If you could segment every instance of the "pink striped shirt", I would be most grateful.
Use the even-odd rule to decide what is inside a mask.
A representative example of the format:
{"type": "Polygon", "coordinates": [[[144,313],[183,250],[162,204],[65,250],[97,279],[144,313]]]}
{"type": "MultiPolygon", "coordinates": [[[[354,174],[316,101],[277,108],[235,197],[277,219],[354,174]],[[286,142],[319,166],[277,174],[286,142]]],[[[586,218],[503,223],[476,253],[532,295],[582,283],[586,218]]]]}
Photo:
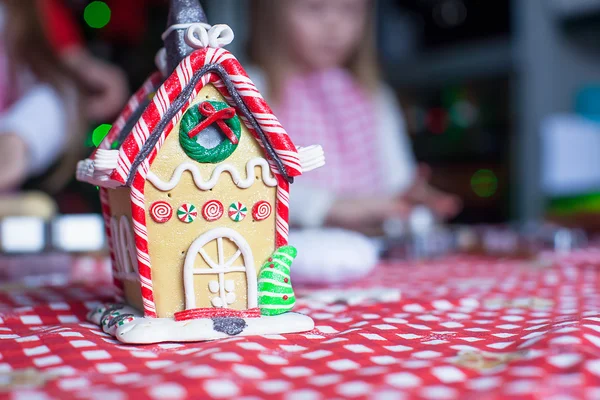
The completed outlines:
{"type": "Polygon", "coordinates": [[[282,100],[275,111],[297,146],[305,146],[317,143],[322,145],[326,155],[327,166],[311,172],[302,178],[302,182],[318,188],[327,189],[337,194],[359,194],[376,193],[382,191],[382,166],[379,159],[375,136],[376,122],[373,98],[359,85],[348,71],[341,69],[330,69],[323,71],[296,77],[287,81],[282,94],[282,100]]]}

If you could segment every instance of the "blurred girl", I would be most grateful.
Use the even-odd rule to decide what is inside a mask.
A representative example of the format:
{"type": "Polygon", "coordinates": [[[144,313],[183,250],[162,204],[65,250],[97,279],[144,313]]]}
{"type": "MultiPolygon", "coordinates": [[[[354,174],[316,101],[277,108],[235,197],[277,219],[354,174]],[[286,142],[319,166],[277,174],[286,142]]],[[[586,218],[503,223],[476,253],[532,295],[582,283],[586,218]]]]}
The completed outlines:
{"type": "Polygon", "coordinates": [[[428,183],[428,169],[416,167],[401,110],[392,91],[380,81],[377,67],[374,28],[374,2],[367,0],[254,0],[252,11],[251,59],[261,71],[250,70],[251,76],[270,102],[282,123],[297,145],[323,144],[328,166],[310,173],[293,187],[291,222],[297,226],[314,227],[325,225],[342,227],[371,234],[379,234],[386,219],[405,216],[415,203],[423,203],[443,218],[453,217],[459,210],[459,199],[434,190],[428,183]]]}
{"type": "Polygon", "coordinates": [[[374,243],[356,232],[381,236],[386,221],[407,217],[413,205],[420,203],[429,207],[442,218],[454,217],[460,207],[458,199],[435,190],[428,184],[429,172],[426,167],[416,167],[401,110],[392,91],[380,81],[377,67],[374,28],[374,2],[370,0],[254,0],[252,12],[253,19],[250,52],[252,60],[260,69],[249,71],[251,77],[270,102],[283,125],[299,147],[317,143],[323,146],[327,162],[326,166],[307,175],[292,187],[290,219],[293,227],[316,228],[326,226],[346,229],[306,229],[293,231],[290,239],[300,252],[292,272],[294,281],[309,283],[336,283],[359,279],[369,273],[378,261],[378,249],[374,243]]]}

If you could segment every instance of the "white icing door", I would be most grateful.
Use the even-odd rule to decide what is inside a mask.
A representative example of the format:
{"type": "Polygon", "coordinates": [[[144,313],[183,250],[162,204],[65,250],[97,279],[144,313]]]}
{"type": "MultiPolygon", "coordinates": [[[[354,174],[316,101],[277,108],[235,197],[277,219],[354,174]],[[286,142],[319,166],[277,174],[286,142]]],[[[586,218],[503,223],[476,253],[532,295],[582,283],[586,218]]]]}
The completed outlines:
{"type": "Polygon", "coordinates": [[[187,252],[184,264],[184,286],[186,305],[186,309],[196,309],[196,294],[194,286],[194,275],[212,275],[207,288],[199,288],[199,290],[206,291],[214,295],[211,302],[214,307],[221,308],[226,308],[235,301],[235,282],[225,276],[231,272],[245,272],[247,284],[247,305],[248,309],[257,307],[257,281],[252,252],[248,243],[239,233],[232,229],[222,227],[211,230],[198,237],[191,245],[187,252]],[[224,240],[229,240],[237,247],[237,251],[230,257],[226,259],[224,253],[224,240]],[[217,249],[217,259],[215,260],[204,250],[205,246],[216,241],[217,249]],[[198,254],[210,268],[194,268],[194,262],[198,254]],[[244,258],[242,266],[232,266],[240,257],[244,258]]]}

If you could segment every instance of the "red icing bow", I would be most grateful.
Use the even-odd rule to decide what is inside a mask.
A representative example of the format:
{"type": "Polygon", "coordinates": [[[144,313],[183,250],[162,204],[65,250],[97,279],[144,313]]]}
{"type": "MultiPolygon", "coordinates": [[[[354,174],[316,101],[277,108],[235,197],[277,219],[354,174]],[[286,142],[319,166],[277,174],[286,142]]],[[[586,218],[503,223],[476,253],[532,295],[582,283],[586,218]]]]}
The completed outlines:
{"type": "Polygon", "coordinates": [[[230,140],[232,144],[238,144],[238,139],[230,127],[226,124],[224,120],[232,118],[235,116],[235,109],[231,107],[223,109],[217,111],[212,104],[206,101],[197,106],[199,111],[206,118],[188,133],[188,137],[192,138],[198,135],[203,130],[215,122],[226,137],[230,140]]]}

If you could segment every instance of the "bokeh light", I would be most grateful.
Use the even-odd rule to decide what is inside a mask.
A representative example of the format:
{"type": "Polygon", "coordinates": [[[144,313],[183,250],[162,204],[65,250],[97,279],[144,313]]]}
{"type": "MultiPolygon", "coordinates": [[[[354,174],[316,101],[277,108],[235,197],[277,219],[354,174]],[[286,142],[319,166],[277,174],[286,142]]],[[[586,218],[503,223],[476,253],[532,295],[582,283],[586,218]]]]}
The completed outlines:
{"type": "Polygon", "coordinates": [[[101,1],[94,1],[87,5],[84,11],[84,19],[87,24],[91,27],[97,29],[102,28],[107,25],[110,21],[111,17],[111,11],[109,6],[105,2],[101,1]]]}
{"type": "Polygon", "coordinates": [[[450,118],[454,124],[461,128],[468,128],[472,126],[477,120],[478,116],[478,111],[477,107],[467,100],[462,100],[453,104],[450,109],[450,118]]]}
{"type": "Polygon", "coordinates": [[[496,192],[498,187],[498,179],[494,172],[488,169],[480,169],[473,174],[471,178],[471,187],[475,194],[480,197],[489,197],[493,196],[496,192]]]}
{"type": "Polygon", "coordinates": [[[109,132],[112,127],[112,125],[108,124],[103,124],[94,129],[94,130],[92,134],[92,142],[96,147],[99,145],[109,132]]]}
{"type": "Polygon", "coordinates": [[[427,127],[432,134],[440,135],[444,133],[448,127],[449,120],[447,111],[442,108],[433,108],[428,111],[425,122],[427,127]]]}

